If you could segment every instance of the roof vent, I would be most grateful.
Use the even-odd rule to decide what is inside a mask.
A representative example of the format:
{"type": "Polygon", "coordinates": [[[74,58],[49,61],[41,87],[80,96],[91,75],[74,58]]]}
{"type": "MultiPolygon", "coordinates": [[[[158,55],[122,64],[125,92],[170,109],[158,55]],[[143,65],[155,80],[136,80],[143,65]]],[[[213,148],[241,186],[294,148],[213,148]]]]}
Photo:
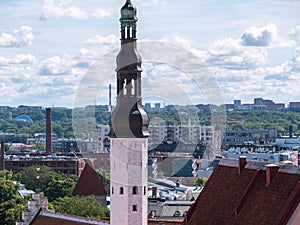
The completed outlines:
{"type": "Polygon", "coordinates": [[[279,169],[279,166],[275,164],[267,164],[266,166],[265,164],[266,170],[266,186],[270,186],[268,185],[271,183],[273,179],[276,175],[279,169]]]}

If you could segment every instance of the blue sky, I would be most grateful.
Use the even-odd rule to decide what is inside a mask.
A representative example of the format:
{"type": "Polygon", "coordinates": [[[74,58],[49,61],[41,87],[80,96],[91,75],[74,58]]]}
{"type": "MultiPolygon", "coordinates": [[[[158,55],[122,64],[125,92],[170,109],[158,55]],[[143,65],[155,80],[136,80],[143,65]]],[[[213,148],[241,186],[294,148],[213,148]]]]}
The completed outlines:
{"type": "MultiPolygon", "coordinates": [[[[209,70],[212,76],[216,81],[224,102],[230,103],[235,99],[241,99],[245,102],[252,102],[255,97],[268,98],[280,102],[300,101],[299,83],[300,79],[300,19],[299,15],[300,1],[269,1],[244,1],[240,0],[228,1],[188,0],[184,1],[174,0],[131,0],[138,9],[138,37],[140,41],[164,41],[180,46],[195,54],[209,70]]],[[[0,75],[0,105],[16,106],[21,104],[32,105],[73,107],[76,96],[79,90],[80,84],[93,65],[106,53],[119,46],[119,10],[125,1],[121,0],[88,0],[84,1],[74,0],[11,0],[0,2],[0,75]]],[[[176,85],[182,85],[183,81],[181,72],[175,73],[174,68],[158,66],[151,67],[145,63],[145,78],[161,74],[172,74],[176,85]]],[[[165,100],[163,92],[176,92],[173,85],[166,85],[161,94],[158,88],[152,96],[145,96],[144,102],[150,100],[182,105],[179,99],[165,100]]],[[[192,103],[209,103],[202,92],[202,87],[187,86],[186,94],[192,103]]],[[[107,104],[107,84],[95,97],[95,103],[107,104]]],[[[151,83],[146,81],[145,85],[151,83]]]]}

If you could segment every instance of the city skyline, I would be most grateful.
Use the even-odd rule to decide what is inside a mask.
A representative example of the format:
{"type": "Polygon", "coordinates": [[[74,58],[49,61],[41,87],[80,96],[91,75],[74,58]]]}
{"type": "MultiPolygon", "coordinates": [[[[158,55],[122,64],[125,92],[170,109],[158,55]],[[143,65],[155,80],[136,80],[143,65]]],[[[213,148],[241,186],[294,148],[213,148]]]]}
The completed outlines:
{"type": "MultiPolygon", "coordinates": [[[[300,1],[254,1],[247,3],[238,0],[229,2],[217,1],[213,4],[208,1],[191,1],[152,0],[146,1],[136,0],[132,2],[139,8],[138,37],[140,42],[155,41],[165,41],[184,48],[198,56],[204,65],[208,67],[222,94],[223,103],[231,103],[235,99],[241,99],[245,102],[251,102],[253,98],[259,97],[272,99],[276,102],[284,102],[299,101],[300,93],[295,84],[300,81],[300,20],[297,14],[297,10],[300,5],[300,1]]],[[[15,1],[0,2],[0,19],[6,22],[0,25],[0,87],[1,105],[17,106],[21,105],[64,106],[72,108],[77,89],[91,65],[107,52],[119,47],[118,12],[123,1],[105,1],[101,0],[79,1],[62,0],[58,1],[51,0],[39,1],[15,1]]],[[[172,75],[177,83],[185,84],[180,72],[171,67],[157,66],[154,73],[153,68],[145,63],[144,67],[145,77],[163,73],[172,75]]],[[[186,94],[193,104],[208,103],[199,87],[186,86],[186,94]]],[[[104,88],[95,99],[96,104],[108,104],[108,84],[104,88]]],[[[160,101],[158,90],[155,96],[144,96],[144,103],[149,100],[160,101]]],[[[173,99],[166,104],[181,104],[173,99]]],[[[171,86],[164,91],[172,92],[175,88],[171,86]]],[[[116,75],[111,70],[112,84],[116,75]]]]}

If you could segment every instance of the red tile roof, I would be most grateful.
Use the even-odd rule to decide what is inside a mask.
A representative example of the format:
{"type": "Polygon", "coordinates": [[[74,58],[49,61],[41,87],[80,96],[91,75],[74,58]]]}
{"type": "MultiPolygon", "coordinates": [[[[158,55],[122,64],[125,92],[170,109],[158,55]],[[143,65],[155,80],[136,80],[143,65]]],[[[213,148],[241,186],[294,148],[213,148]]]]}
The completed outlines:
{"type": "Polygon", "coordinates": [[[239,175],[238,169],[239,165],[238,160],[226,159],[222,159],[218,166],[213,173],[203,190],[189,210],[183,224],[186,225],[197,225],[201,224],[210,225],[232,225],[253,224],[257,225],[280,224],[286,224],[291,215],[298,205],[300,201],[300,167],[289,165],[280,165],[278,170],[275,174],[269,185],[266,185],[266,163],[254,162],[248,162],[239,175]]]}
{"type": "Polygon", "coordinates": [[[101,181],[99,176],[93,167],[88,163],[86,163],[85,167],[73,191],[72,195],[86,196],[89,195],[101,196],[105,196],[108,194],[107,193],[101,181]]]}
{"type": "Polygon", "coordinates": [[[92,219],[70,215],[57,213],[48,211],[40,211],[39,213],[30,224],[31,225],[108,225],[109,223],[110,222],[106,221],[92,219]]]}

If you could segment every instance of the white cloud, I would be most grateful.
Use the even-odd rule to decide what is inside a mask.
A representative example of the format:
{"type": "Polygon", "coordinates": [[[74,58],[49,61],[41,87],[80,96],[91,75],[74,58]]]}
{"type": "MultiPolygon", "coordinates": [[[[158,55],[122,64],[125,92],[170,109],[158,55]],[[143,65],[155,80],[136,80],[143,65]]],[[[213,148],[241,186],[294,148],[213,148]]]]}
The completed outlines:
{"type": "Polygon", "coordinates": [[[105,37],[104,37],[100,35],[97,35],[93,37],[88,39],[86,42],[86,44],[91,45],[99,45],[97,44],[106,45],[114,45],[116,47],[120,41],[118,37],[115,35],[109,35],[105,37]]]}
{"type": "Polygon", "coordinates": [[[243,34],[241,38],[242,42],[243,45],[248,46],[268,46],[273,42],[277,40],[278,32],[276,25],[269,23],[268,25],[261,27],[252,26],[247,29],[243,34]]]}
{"type": "Polygon", "coordinates": [[[270,67],[266,69],[267,74],[266,78],[269,79],[285,80],[290,79],[294,79],[295,77],[295,73],[299,73],[300,71],[300,47],[299,47],[295,49],[295,52],[293,56],[290,60],[286,61],[283,63],[279,65],[274,67],[270,67]]]}
{"type": "Polygon", "coordinates": [[[142,1],[142,5],[145,7],[152,6],[157,6],[159,2],[157,1],[159,0],[149,0],[147,1],[142,1]]]}
{"type": "Polygon", "coordinates": [[[267,47],[265,46],[276,47],[291,47],[296,44],[295,43],[294,41],[290,40],[286,40],[279,36],[278,33],[278,29],[276,25],[272,23],[270,23],[267,25],[262,27],[252,26],[250,27],[242,34],[241,39],[241,43],[246,46],[262,46],[267,47]]]}
{"type": "Polygon", "coordinates": [[[71,73],[72,66],[75,64],[72,59],[69,55],[66,55],[62,56],[55,56],[47,59],[41,62],[39,66],[38,67],[40,76],[41,75],[67,75],[71,73]]]}
{"type": "Polygon", "coordinates": [[[0,66],[11,64],[18,64],[22,65],[27,64],[35,64],[37,60],[35,56],[31,54],[18,54],[14,57],[6,57],[0,56],[0,66]]]}
{"type": "Polygon", "coordinates": [[[297,26],[291,29],[288,34],[289,34],[291,38],[297,41],[300,41],[300,25],[297,25],[297,26]]]}
{"type": "Polygon", "coordinates": [[[184,38],[174,34],[168,34],[170,35],[166,35],[159,41],[167,42],[187,49],[191,49],[191,46],[190,41],[184,38]]]}
{"type": "Polygon", "coordinates": [[[294,71],[300,72],[300,47],[296,48],[294,55],[291,61],[291,64],[293,68],[293,72],[294,71]]]}
{"type": "Polygon", "coordinates": [[[237,40],[230,38],[226,38],[221,40],[216,41],[213,45],[208,51],[207,56],[206,63],[213,66],[218,66],[229,69],[238,69],[236,70],[256,68],[266,63],[267,59],[267,54],[266,50],[259,48],[255,47],[243,46],[241,45],[239,40],[237,40]]]}
{"type": "Polygon", "coordinates": [[[33,34],[32,33],[32,28],[28,26],[22,26],[18,29],[16,31],[15,29],[13,34],[3,33],[1,34],[0,39],[0,47],[24,47],[32,43],[32,41],[34,38],[33,34]]]}
{"type": "Polygon", "coordinates": [[[106,10],[102,9],[95,9],[93,13],[92,14],[93,17],[98,19],[107,18],[112,16],[110,12],[106,10]]]}
{"type": "Polygon", "coordinates": [[[40,16],[40,20],[45,20],[63,17],[67,17],[79,19],[84,19],[88,17],[88,14],[80,9],[80,8],[73,6],[71,6],[72,0],[44,0],[40,16]]]}

